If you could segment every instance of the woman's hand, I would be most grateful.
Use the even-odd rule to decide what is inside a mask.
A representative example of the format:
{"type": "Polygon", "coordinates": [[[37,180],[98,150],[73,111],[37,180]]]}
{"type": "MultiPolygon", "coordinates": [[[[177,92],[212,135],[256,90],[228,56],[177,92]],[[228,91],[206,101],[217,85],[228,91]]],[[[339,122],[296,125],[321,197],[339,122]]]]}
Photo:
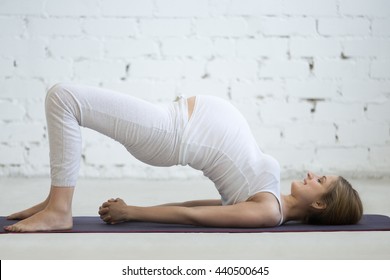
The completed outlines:
{"type": "Polygon", "coordinates": [[[101,219],[105,222],[109,224],[115,224],[131,220],[130,216],[132,211],[131,212],[132,207],[127,205],[122,199],[118,198],[114,199],[110,199],[106,202],[105,202],[99,207],[99,211],[98,212],[100,216],[101,219]]]}

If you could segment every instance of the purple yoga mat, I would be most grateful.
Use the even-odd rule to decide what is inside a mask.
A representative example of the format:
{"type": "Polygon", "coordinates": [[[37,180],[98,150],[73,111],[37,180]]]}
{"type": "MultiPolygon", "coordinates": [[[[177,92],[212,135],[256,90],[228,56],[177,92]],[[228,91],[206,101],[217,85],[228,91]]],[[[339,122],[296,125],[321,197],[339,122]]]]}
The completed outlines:
{"type": "MultiPolygon", "coordinates": [[[[72,230],[66,231],[52,231],[49,233],[241,233],[284,232],[324,232],[347,231],[390,231],[390,217],[382,215],[366,214],[358,224],[352,225],[325,226],[313,225],[309,225],[296,222],[290,222],[278,227],[266,228],[231,228],[209,227],[205,227],[185,225],[136,222],[130,222],[113,225],[109,225],[103,222],[99,217],[93,216],[88,216],[74,217],[74,225],[72,230]]],[[[4,217],[0,217],[0,233],[7,233],[2,227],[15,223],[15,221],[9,221],[4,217]]]]}

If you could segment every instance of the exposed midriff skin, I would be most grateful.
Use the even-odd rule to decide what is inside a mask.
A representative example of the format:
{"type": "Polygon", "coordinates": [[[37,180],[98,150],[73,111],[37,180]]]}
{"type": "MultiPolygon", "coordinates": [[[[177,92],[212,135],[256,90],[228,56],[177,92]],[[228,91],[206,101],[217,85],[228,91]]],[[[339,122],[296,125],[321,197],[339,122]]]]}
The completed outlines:
{"type": "Polygon", "coordinates": [[[188,108],[188,119],[190,119],[192,115],[194,109],[196,97],[195,96],[187,98],[188,108]]]}

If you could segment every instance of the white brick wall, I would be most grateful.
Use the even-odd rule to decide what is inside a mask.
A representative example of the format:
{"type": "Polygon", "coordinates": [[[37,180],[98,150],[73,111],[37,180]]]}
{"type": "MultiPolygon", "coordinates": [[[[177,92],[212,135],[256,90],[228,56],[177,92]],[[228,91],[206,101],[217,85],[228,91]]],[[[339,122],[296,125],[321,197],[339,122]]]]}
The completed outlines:
{"type": "MultiPolygon", "coordinates": [[[[49,174],[48,144],[44,112],[45,91],[56,82],[67,81],[102,86],[126,92],[153,102],[169,102],[178,94],[210,94],[231,100],[244,114],[263,150],[275,156],[281,164],[283,177],[302,176],[306,170],[328,173],[339,173],[354,177],[390,177],[390,1],[384,0],[105,0],[0,0],[0,176],[32,176],[49,174]]],[[[135,160],[118,143],[87,129],[82,129],[84,136],[81,175],[91,177],[187,178],[200,177],[200,173],[183,167],[159,168],[150,167],[135,160]]]]}

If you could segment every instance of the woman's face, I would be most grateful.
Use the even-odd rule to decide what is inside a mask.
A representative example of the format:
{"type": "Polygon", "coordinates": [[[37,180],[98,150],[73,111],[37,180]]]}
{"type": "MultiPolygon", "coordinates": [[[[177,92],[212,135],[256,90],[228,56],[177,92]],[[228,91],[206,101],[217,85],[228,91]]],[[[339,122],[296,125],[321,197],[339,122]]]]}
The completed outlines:
{"type": "Polygon", "coordinates": [[[316,202],[321,200],[322,196],[329,191],[331,183],[337,180],[338,176],[330,175],[332,176],[319,176],[311,172],[308,172],[306,177],[301,181],[293,181],[291,185],[291,195],[304,205],[311,205],[316,202]]]}

